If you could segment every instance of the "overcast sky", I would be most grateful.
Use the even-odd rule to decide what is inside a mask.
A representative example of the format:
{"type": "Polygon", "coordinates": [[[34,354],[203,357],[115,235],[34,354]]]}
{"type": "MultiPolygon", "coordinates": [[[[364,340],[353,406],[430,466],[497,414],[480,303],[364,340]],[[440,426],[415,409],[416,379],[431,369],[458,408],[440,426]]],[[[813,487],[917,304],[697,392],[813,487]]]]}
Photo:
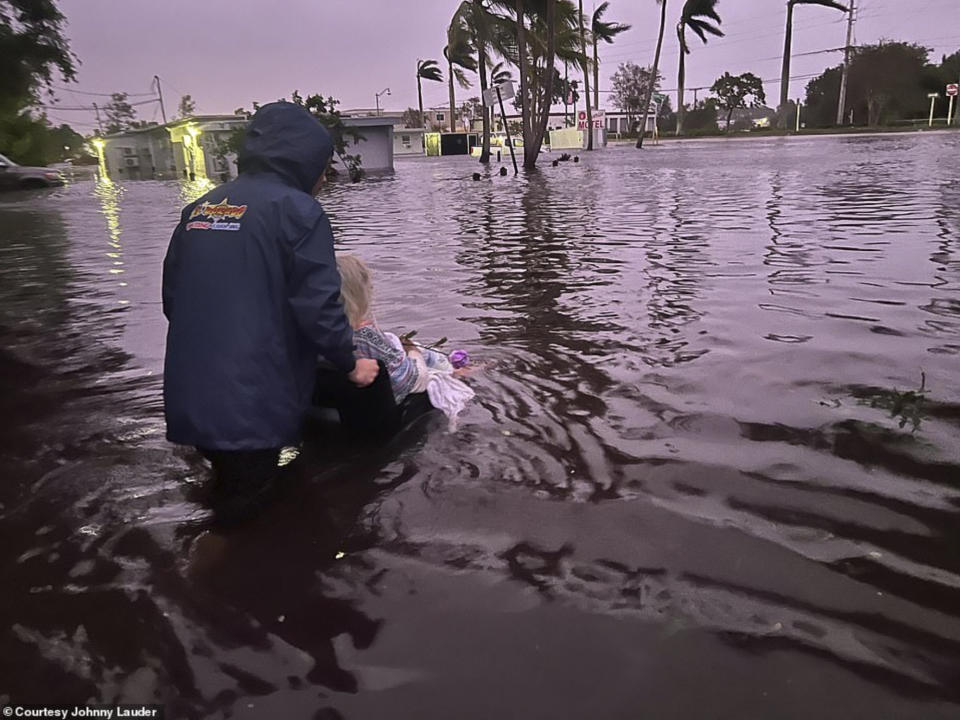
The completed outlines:
{"type": "MultiPolygon", "coordinates": [[[[154,74],[161,76],[168,116],[174,115],[180,94],[191,93],[200,113],[231,113],[235,108],[287,96],[294,90],[331,94],[342,100],[341,108],[374,107],[374,94],[389,87],[393,94],[383,100],[388,110],[416,107],[415,65],[418,58],[442,59],[446,26],[458,0],[271,0],[62,0],[72,47],[82,62],[73,90],[58,93],[63,108],[90,104],[99,98],[84,93],[149,93],[154,74]]],[[[782,0],[720,0],[718,7],[727,37],[713,39],[705,46],[692,36],[687,87],[708,86],[723,72],[753,72],[765,80],[769,104],[777,103],[786,3],[782,0]]],[[[960,0],[859,0],[855,42],[868,43],[884,38],[917,42],[933,49],[933,58],[960,49],[960,0]]],[[[791,97],[802,95],[807,78],[840,61],[841,53],[806,54],[842,46],[845,40],[845,14],[828,8],[801,6],[796,9],[791,97]]],[[[659,12],[654,0],[611,0],[607,18],[632,24],[632,29],[601,49],[600,90],[606,90],[618,63],[630,60],[645,66],[652,63],[659,12]]],[[[682,1],[668,0],[670,17],[661,66],[667,88],[675,88],[678,55],[676,35],[672,32],[682,1]]],[[[69,122],[82,132],[92,131],[94,120],[91,113],[60,109],[51,111],[52,120],[69,122]]],[[[447,103],[446,84],[425,82],[425,106],[447,103]]],[[[138,107],[142,119],[160,120],[156,103],[138,107]]],[[[478,90],[458,90],[458,100],[479,94],[478,90]]],[[[590,12],[596,3],[584,0],[585,11],[590,12]]]]}

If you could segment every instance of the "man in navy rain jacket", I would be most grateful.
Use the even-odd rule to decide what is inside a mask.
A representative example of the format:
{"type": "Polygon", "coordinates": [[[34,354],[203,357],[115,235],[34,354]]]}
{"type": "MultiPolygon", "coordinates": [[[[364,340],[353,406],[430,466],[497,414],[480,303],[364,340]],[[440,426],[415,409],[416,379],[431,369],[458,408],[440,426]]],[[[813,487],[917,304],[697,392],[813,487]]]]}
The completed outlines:
{"type": "Polygon", "coordinates": [[[262,106],[248,124],[238,162],[240,177],[213,190],[185,208],[170,243],[163,265],[163,310],[169,322],[164,373],[164,398],[168,441],[198,447],[212,462],[227,492],[258,495],[273,482],[280,448],[298,443],[302,420],[313,390],[318,354],[364,387],[377,377],[376,361],[354,359],[352,331],[339,300],[340,286],[329,219],[315,198],[334,151],[329,133],[302,107],[282,102],[262,106]]]}

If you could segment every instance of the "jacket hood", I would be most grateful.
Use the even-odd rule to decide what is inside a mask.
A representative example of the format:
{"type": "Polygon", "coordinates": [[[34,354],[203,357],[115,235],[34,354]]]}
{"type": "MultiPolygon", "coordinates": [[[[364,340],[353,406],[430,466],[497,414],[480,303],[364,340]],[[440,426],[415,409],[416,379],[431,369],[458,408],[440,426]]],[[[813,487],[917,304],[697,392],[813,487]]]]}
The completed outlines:
{"type": "Polygon", "coordinates": [[[270,172],[279,176],[286,182],[306,192],[310,193],[332,157],[334,149],[332,138],[326,129],[303,107],[289,102],[276,102],[262,106],[254,115],[246,127],[243,145],[238,156],[238,169],[240,173],[270,172]]]}

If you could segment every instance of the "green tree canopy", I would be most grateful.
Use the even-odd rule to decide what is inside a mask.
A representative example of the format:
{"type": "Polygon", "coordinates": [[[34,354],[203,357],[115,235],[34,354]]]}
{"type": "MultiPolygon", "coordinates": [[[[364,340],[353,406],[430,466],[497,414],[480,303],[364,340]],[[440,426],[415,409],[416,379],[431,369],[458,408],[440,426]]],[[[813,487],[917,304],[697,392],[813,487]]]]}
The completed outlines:
{"type": "Polygon", "coordinates": [[[128,102],[128,97],[127,93],[122,92],[120,93],[112,93],[110,102],[104,106],[103,110],[107,121],[106,128],[107,133],[116,133],[125,131],[135,126],[136,120],[136,112],[132,105],[128,102]]]}
{"type": "MultiPolygon", "coordinates": [[[[929,50],[919,45],[903,42],[886,41],[876,44],[860,46],[852,51],[848,82],[847,109],[853,112],[854,124],[875,126],[889,124],[906,119],[924,117],[929,106],[926,96],[931,92],[943,93],[952,70],[960,70],[960,53],[945,57],[939,66],[928,64],[929,50]]],[[[834,125],[842,69],[834,66],[809,82],[806,89],[807,123],[817,126],[834,125]]]]}
{"type": "MultiPolygon", "coordinates": [[[[611,101],[614,106],[631,117],[642,113],[644,103],[650,85],[652,72],[650,68],[641,67],[632,62],[620,63],[617,71],[610,77],[612,90],[611,101]]],[[[656,92],[659,88],[661,79],[659,76],[653,84],[653,91],[656,92]]]]}
{"type": "Polygon", "coordinates": [[[0,0],[0,99],[4,110],[17,109],[33,100],[44,87],[49,87],[57,71],[65,81],[74,80],[77,61],[63,33],[65,21],[54,0],[0,0]]]}
{"type": "Polygon", "coordinates": [[[726,71],[712,86],[711,90],[717,97],[719,109],[726,111],[726,129],[729,133],[732,115],[735,110],[750,107],[755,107],[765,104],[766,100],[762,80],[750,72],[735,76],[726,71]]]}
{"type": "Polygon", "coordinates": [[[194,115],[196,108],[196,104],[189,93],[181,97],[178,108],[178,116],[181,118],[189,117],[194,115]]]}

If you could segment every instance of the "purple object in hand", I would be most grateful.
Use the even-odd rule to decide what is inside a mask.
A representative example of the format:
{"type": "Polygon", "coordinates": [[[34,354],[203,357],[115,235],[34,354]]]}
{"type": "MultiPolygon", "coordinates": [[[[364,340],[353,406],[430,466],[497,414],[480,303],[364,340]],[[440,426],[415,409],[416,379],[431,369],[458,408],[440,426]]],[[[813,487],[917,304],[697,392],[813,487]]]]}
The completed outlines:
{"type": "Polygon", "coordinates": [[[456,369],[460,369],[467,366],[470,362],[468,353],[464,350],[455,350],[449,354],[449,358],[451,365],[456,369]]]}

